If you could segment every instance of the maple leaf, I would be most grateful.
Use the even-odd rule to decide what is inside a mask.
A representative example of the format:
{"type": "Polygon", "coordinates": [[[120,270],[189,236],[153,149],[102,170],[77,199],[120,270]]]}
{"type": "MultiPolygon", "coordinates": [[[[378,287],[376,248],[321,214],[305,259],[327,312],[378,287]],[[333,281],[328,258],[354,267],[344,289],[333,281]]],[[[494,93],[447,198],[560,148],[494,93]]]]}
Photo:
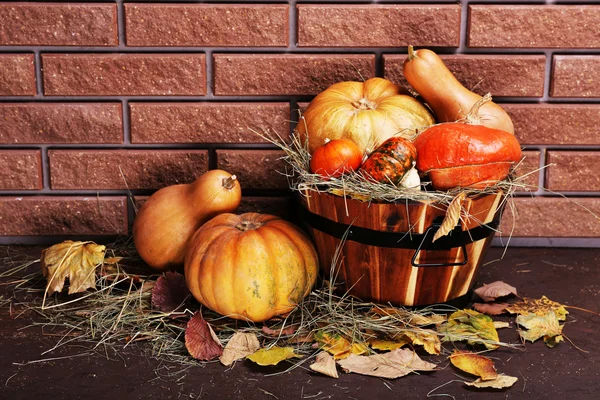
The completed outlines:
{"type": "Polygon", "coordinates": [[[489,315],[499,315],[505,313],[506,309],[509,305],[509,303],[474,303],[473,306],[474,309],[482,313],[489,315]]]}
{"type": "Polygon", "coordinates": [[[164,312],[172,312],[185,305],[186,301],[189,297],[190,293],[186,283],[185,277],[181,274],[169,271],[164,275],[158,278],[152,292],[152,296],[151,301],[153,308],[157,309],[164,312]]]}
{"type": "Polygon", "coordinates": [[[554,311],[550,310],[546,314],[541,316],[533,313],[526,315],[519,315],[515,322],[528,330],[519,330],[520,336],[524,339],[533,342],[543,337],[545,342],[548,347],[553,347],[559,342],[563,340],[562,332],[563,326],[559,325],[559,320],[554,311]]]}
{"type": "Polygon", "coordinates": [[[525,298],[522,301],[514,303],[505,309],[512,314],[528,315],[526,314],[533,313],[542,317],[549,311],[554,311],[559,321],[565,321],[568,312],[562,304],[553,301],[544,296],[539,299],[525,298]]]}
{"type": "Polygon", "coordinates": [[[467,351],[461,351],[455,350],[453,354],[449,357],[452,364],[456,367],[468,373],[480,377],[483,381],[495,379],[498,376],[493,361],[486,357],[467,351]]]}
{"type": "Polygon", "coordinates": [[[200,311],[197,311],[188,322],[185,332],[185,344],[188,351],[191,356],[196,359],[205,361],[209,361],[221,355],[223,351],[222,345],[210,325],[204,320],[200,311]]]}
{"type": "Polygon", "coordinates": [[[219,359],[223,365],[228,366],[234,362],[255,352],[260,348],[260,344],[256,334],[250,333],[236,332],[227,343],[219,359]]]}
{"type": "Polygon", "coordinates": [[[481,287],[476,289],[474,293],[478,295],[484,302],[488,302],[495,301],[497,298],[506,296],[512,294],[517,295],[517,290],[516,288],[501,281],[497,281],[490,284],[485,284],[481,287]]]}
{"type": "Polygon", "coordinates": [[[97,244],[93,242],[76,242],[68,240],[43,250],[41,256],[41,266],[43,274],[47,280],[46,293],[50,295],[56,292],[61,292],[64,286],[65,279],[69,278],[69,287],[68,294],[83,292],[90,288],[95,288],[96,282],[95,271],[98,265],[101,265],[105,256],[105,246],[97,244]]]}
{"type": "Polygon", "coordinates": [[[423,329],[416,331],[407,331],[403,334],[410,339],[413,345],[422,345],[427,353],[434,355],[439,355],[441,351],[441,343],[437,333],[435,331],[427,329],[423,329]]]}
{"type": "Polygon", "coordinates": [[[469,345],[482,344],[488,349],[492,350],[498,348],[499,338],[492,319],[488,316],[473,310],[464,309],[466,310],[459,310],[450,315],[446,324],[440,326],[440,332],[445,335],[442,341],[458,341],[467,340],[469,345]]]}
{"type": "Polygon", "coordinates": [[[272,365],[276,365],[280,362],[292,358],[302,358],[302,356],[294,352],[294,348],[290,347],[281,347],[275,346],[267,349],[263,348],[245,357],[259,365],[263,366],[272,365]]]}
{"type": "Polygon", "coordinates": [[[336,360],[342,359],[347,357],[351,354],[365,354],[368,350],[367,344],[361,343],[352,343],[342,335],[336,334],[332,334],[321,331],[315,333],[314,339],[319,343],[321,349],[324,350],[333,355],[336,360]]]}
{"type": "Polygon", "coordinates": [[[359,374],[379,377],[393,379],[404,376],[415,371],[430,371],[435,369],[436,365],[423,360],[415,353],[411,350],[407,349],[398,349],[385,353],[368,356],[352,355],[343,360],[339,360],[338,363],[345,371],[359,374]]]}
{"type": "Polygon", "coordinates": [[[498,374],[498,376],[494,379],[485,381],[480,378],[472,382],[465,382],[465,385],[480,388],[488,388],[501,389],[513,386],[518,380],[518,378],[502,374],[498,374]]]}
{"type": "Polygon", "coordinates": [[[310,365],[310,369],[316,372],[335,378],[339,378],[334,358],[330,354],[326,352],[322,352],[316,355],[315,363],[310,365]]]}

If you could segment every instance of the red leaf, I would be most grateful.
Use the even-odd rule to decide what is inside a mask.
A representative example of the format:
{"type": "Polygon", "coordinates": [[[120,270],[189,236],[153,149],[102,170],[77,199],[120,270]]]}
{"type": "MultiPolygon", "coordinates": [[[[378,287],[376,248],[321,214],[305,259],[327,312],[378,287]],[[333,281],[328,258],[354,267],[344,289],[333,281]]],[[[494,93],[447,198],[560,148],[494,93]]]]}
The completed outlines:
{"type": "Polygon", "coordinates": [[[268,336],[273,337],[286,336],[293,335],[296,331],[295,327],[291,326],[286,328],[273,329],[265,325],[262,328],[263,333],[268,336]]]}
{"type": "Polygon", "coordinates": [[[482,313],[490,315],[499,315],[505,313],[506,309],[509,305],[509,303],[474,303],[473,306],[474,309],[482,313]]]}
{"type": "Polygon", "coordinates": [[[220,356],[223,351],[222,345],[209,324],[204,320],[200,311],[197,311],[188,322],[185,333],[185,344],[189,353],[193,358],[204,361],[209,361],[220,356]]]}
{"type": "Polygon", "coordinates": [[[190,295],[189,289],[187,287],[185,277],[181,274],[174,272],[167,272],[166,274],[158,278],[152,292],[152,307],[164,312],[172,312],[185,305],[186,302],[190,295]]]}

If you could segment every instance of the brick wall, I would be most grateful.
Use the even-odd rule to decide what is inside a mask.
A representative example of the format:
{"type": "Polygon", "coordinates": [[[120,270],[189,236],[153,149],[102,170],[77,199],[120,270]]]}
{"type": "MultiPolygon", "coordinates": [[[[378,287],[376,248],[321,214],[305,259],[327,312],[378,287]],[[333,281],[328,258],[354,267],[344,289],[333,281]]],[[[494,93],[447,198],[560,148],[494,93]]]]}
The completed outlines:
{"type": "MultiPolygon", "coordinates": [[[[482,94],[490,91],[514,119],[517,135],[526,150],[529,170],[552,164],[541,173],[532,174],[529,181],[553,191],[520,192],[514,203],[519,220],[513,231],[517,244],[600,245],[600,223],[584,207],[600,215],[600,7],[592,2],[529,1],[527,6],[515,1],[253,1],[222,2],[114,1],[98,2],[0,2],[0,242],[40,242],[65,237],[127,234],[134,214],[133,200],[141,201],[160,186],[190,181],[206,170],[219,167],[239,174],[245,194],[243,209],[286,213],[286,181],[273,170],[281,167],[279,152],[251,132],[252,127],[287,133],[294,127],[295,111],[333,82],[383,76],[403,84],[401,68],[409,44],[435,49],[463,84],[482,94]]],[[[504,233],[511,231],[511,211],[504,218],[504,233]]]]}

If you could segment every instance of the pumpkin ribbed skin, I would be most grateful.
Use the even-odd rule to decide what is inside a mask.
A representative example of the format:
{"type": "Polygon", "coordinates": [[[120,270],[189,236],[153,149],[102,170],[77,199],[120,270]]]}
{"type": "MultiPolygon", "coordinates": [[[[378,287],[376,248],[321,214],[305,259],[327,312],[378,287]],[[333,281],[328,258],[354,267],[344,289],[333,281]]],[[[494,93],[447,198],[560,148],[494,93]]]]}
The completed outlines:
{"type": "Polygon", "coordinates": [[[434,119],[424,106],[417,100],[409,95],[401,94],[401,89],[390,81],[382,78],[372,78],[364,82],[341,82],[333,85],[316,96],[311,102],[298,123],[297,130],[303,142],[308,138],[309,151],[312,155],[316,149],[324,144],[325,139],[347,139],[356,143],[362,153],[369,153],[387,139],[400,133],[404,132],[407,137],[415,134],[415,129],[425,127],[434,124],[434,119]]]}
{"type": "Polygon", "coordinates": [[[187,244],[194,233],[202,224],[219,213],[235,211],[241,202],[241,187],[236,178],[224,170],[211,170],[201,176],[194,183],[168,186],[157,191],[145,202],[138,212],[134,221],[133,230],[133,237],[137,252],[144,261],[155,270],[162,271],[173,269],[179,269],[183,266],[187,244]]]}
{"type": "Polygon", "coordinates": [[[374,151],[364,163],[361,168],[368,176],[381,183],[391,183],[398,186],[407,172],[412,168],[414,163],[417,158],[417,151],[414,145],[407,139],[400,137],[394,137],[387,140],[379,147],[374,151]]]}
{"type": "Polygon", "coordinates": [[[328,141],[322,146],[317,149],[313,154],[310,163],[311,172],[326,177],[339,177],[345,173],[357,170],[362,163],[363,155],[358,147],[351,141],[343,139],[328,141]]]}
{"type": "Polygon", "coordinates": [[[291,311],[301,299],[308,295],[316,280],[318,269],[318,256],[309,238],[294,225],[275,216],[255,213],[247,213],[241,215],[221,214],[204,224],[195,234],[190,244],[185,263],[185,275],[188,287],[195,298],[205,306],[221,314],[234,318],[260,322],[291,311]]]}

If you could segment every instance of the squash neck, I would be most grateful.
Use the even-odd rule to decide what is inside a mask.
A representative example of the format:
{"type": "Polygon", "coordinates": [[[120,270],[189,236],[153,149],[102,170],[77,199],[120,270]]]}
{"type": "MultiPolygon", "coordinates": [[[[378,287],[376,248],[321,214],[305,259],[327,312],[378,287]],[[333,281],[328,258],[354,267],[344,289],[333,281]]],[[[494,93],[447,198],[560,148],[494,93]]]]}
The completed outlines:
{"type": "Polygon", "coordinates": [[[231,175],[230,177],[222,179],[222,187],[228,190],[234,189],[237,178],[236,175],[231,175]]]}
{"type": "Polygon", "coordinates": [[[414,48],[412,45],[409,45],[408,48],[408,61],[411,61],[417,58],[419,58],[418,57],[414,48]]]}
{"type": "Polygon", "coordinates": [[[360,110],[372,110],[376,109],[376,104],[366,98],[362,98],[354,101],[350,104],[354,107],[360,110]]]}
{"type": "Polygon", "coordinates": [[[235,228],[241,231],[245,231],[254,230],[259,228],[264,224],[259,222],[247,221],[248,220],[240,222],[236,226],[235,224],[235,228]]]}

